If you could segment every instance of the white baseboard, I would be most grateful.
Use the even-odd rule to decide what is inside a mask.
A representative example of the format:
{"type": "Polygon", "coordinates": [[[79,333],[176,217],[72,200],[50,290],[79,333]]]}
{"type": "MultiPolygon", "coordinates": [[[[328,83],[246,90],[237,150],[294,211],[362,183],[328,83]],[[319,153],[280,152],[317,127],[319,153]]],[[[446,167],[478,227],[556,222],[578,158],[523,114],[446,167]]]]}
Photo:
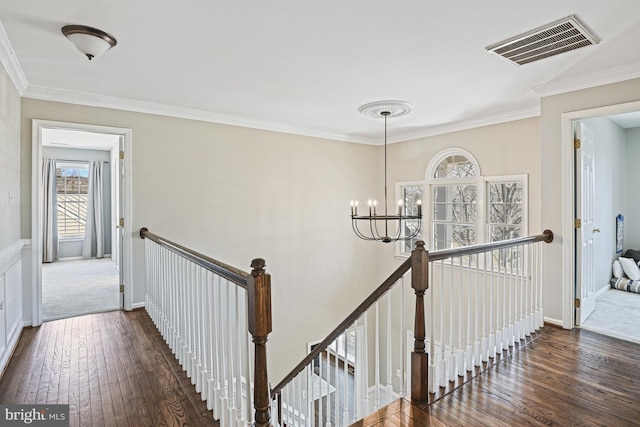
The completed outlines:
{"type": "Polygon", "coordinates": [[[145,308],[145,303],[143,302],[139,302],[141,303],[136,303],[132,304],[132,310],[135,309],[141,308],[145,308]]]}
{"type": "Polygon", "coordinates": [[[18,343],[22,330],[22,328],[13,328],[13,331],[7,342],[5,349],[0,358],[0,379],[4,374],[5,370],[18,343]]]}
{"type": "Polygon", "coordinates": [[[562,320],[555,319],[547,317],[544,317],[544,322],[547,323],[551,324],[556,326],[563,327],[563,323],[562,320]]]}

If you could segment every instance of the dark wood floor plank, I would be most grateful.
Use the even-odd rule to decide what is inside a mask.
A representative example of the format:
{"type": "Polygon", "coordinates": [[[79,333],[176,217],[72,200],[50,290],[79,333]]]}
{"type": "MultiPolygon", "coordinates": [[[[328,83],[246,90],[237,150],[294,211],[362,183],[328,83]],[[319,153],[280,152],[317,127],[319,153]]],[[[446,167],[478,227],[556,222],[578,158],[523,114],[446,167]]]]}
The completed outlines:
{"type": "Polygon", "coordinates": [[[36,328],[25,328],[4,376],[0,382],[0,402],[24,404],[41,402],[70,404],[70,426],[217,426],[215,421],[173,356],[147,314],[142,309],[131,312],[117,311],[48,322],[36,328]]]}

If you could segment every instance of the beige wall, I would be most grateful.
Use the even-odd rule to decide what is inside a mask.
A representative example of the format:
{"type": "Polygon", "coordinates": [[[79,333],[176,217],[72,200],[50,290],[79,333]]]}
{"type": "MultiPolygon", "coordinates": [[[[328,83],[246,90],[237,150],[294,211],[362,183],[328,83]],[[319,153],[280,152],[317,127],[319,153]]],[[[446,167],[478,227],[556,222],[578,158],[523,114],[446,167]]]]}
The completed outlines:
{"type": "Polygon", "coordinates": [[[20,239],[20,207],[21,203],[20,190],[20,97],[4,69],[0,66],[0,253],[20,239]],[[10,204],[10,193],[12,197],[10,204]]]}
{"type": "Polygon", "coordinates": [[[562,115],[566,113],[631,102],[640,100],[640,78],[626,81],[558,95],[545,97],[541,101],[541,120],[540,124],[541,140],[542,176],[541,187],[544,204],[540,206],[543,227],[553,230],[555,234],[554,242],[547,247],[545,252],[544,291],[544,299],[545,317],[558,320],[564,320],[564,326],[569,327],[566,323],[569,316],[573,284],[566,280],[568,269],[572,268],[567,259],[563,257],[566,247],[569,251],[573,243],[573,235],[565,235],[563,229],[563,214],[565,222],[571,220],[572,212],[563,212],[564,201],[562,192],[563,180],[565,171],[569,171],[568,165],[564,165],[562,155],[562,115]]]}
{"type": "MultiPolygon", "coordinates": [[[[274,323],[269,345],[273,384],[284,375],[283,367],[290,368],[305,354],[307,341],[321,339],[370,293],[381,281],[377,264],[371,261],[375,256],[375,246],[354,237],[349,220],[349,201],[359,194],[370,192],[375,171],[375,159],[379,150],[375,147],[153,115],[27,99],[22,99],[22,199],[30,202],[31,182],[31,120],[38,119],[92,124],[132,129],[133,235],[143,226],[161,235],[247,271],[252,258],[263,257],[272,276],[274,323]]],[[[143,242],[134,236],[134,303],[144,303],[143,242]]],[[[26,238],[31,235],[30,204],[24,202],[22,236],[26,238]]]]}

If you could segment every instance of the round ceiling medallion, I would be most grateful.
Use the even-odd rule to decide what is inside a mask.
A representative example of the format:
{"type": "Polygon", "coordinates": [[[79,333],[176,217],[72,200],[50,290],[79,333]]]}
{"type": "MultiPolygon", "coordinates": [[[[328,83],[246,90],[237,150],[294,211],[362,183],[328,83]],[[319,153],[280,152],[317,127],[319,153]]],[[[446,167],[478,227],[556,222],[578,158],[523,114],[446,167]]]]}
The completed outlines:
{"type": "Polygon", "coordinates": [[[375,118],[383,118],[385,111],[388,118],[404,116],[411,111],[411,104],[405,101],[389,100],[384,100],[382,101],[377,101],[365,104],[358,108],[359,112],[368,117],[375,118]]]}

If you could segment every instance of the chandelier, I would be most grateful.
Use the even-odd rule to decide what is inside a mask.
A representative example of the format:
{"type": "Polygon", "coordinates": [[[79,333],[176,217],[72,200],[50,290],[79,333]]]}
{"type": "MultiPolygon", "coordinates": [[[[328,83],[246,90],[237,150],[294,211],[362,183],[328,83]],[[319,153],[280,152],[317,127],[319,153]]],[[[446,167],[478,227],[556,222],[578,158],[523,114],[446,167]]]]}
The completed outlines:
{"type": "Polygon", "coordinates": [[[368,213],[358,215],[358,201],[351,201],[351,213],[352,227],[356,235],[363,240],[380,241],[386,243],[413,239],[420,234],[422,213],[421,200],[415,202],[417,213],[400,199],[392,214],[388,212],[387,169],[387,122],[388,118],[403,116],[410,112],[410,104],[400,101],[379,101],[366,104],[360,107],[358,111],[368,117],[384,119],[384,196],[383,213],[378,213],[378,204],[376,200],[368,200],[368,213]],[[412,226],[407,222],[411,221],[412,226]]]}

